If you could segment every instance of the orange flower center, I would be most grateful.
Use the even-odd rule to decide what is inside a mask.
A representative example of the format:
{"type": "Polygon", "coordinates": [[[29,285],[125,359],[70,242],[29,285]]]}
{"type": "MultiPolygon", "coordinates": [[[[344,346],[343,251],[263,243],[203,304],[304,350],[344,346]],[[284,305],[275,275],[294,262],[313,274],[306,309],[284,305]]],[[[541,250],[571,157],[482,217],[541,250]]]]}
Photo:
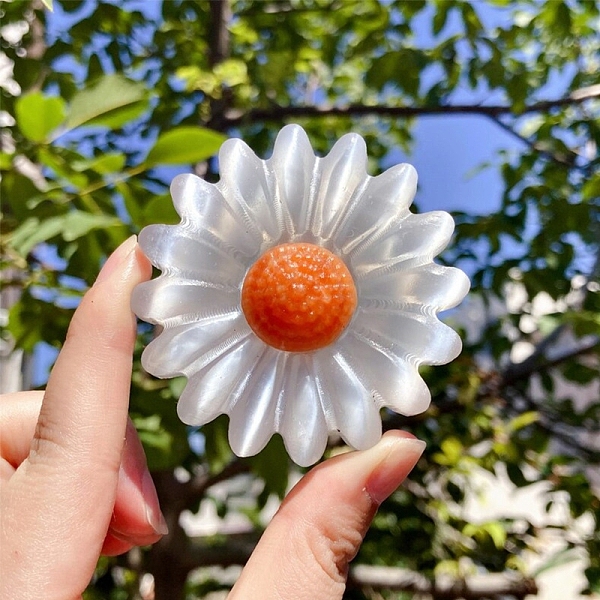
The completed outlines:
{"type": "Polygon", "coordinates": [[[343,261],[331,252],[317,245],[306,243],[291,243],[277,246],[264,253],[249,270],[244,281],[241,297],[242,309],[249,325],[260,339],[277,349],[295,352],[304,352],[323,348],[337,339],[349,323],[357,304],[357,293],[352,277],[343,261]]]}

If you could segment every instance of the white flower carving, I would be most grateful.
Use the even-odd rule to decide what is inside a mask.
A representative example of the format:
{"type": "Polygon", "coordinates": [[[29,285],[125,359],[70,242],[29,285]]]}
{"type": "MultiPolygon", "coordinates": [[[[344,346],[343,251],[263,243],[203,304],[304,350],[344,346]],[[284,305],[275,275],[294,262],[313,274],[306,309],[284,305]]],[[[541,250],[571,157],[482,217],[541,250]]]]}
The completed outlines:
{"type": "Polygon", "coordinates": [[[290,457],[302,467],[315,463],[324,452],[330,432],[338,432],[349,445],[360,450],[374,445],[381,436],[380,408],[385,407],[408,416],[427,410],[431,395],[418,370],[420,364],[441,365],[455,358],[461,350],[460,336],[436,317],[438,312],[458,305],[470,288],[468,277],[457,268],[440,266],[432,260],[447,244],[455,226],[449,214],[439,211],[416,215],[408,210],[416,189],[417,176],[413,167],[402,163],[373,178],[366,173],[367,157],[364,139],[353,133],[340,138],[326,157],[316,158],[304,129],[292,124],[279,132],[271,159],[261,160],[239,138],[226,141],[219,154],[221,180],[213,185],[191,174],[176,176],[170,190],[181,221],[177,226],[151,225],[140,232],[139,243],[153,264],[162,271],[160,276],[135,288],[132,304],[137,316],[164,329],[142,353],[143,368],[160,378],[184,375],[189,379],[177,405],[180,418],[189,425],[202,425],[225,413],[230,417],[229,440],[235,454],[248,457],[260,451],[275,432],[281,434],[290,457]],[[306,351],[281,350],[263,341],[250,326],[241,305],[242,288],[249,269],[269,250],[288,243],[311,243],[332,252],[347,267],[356,288],[356,309],[338,337],[324,347],[306,351]]]}

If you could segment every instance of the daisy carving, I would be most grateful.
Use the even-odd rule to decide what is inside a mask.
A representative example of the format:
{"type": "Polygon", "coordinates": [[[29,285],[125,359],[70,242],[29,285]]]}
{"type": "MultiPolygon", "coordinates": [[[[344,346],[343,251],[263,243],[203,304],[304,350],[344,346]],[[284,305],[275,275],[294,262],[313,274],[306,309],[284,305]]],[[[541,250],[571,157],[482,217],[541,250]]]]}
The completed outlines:
{"type": "Polygon", "coordinates": [[[326,447],[329,433],[336,432],[354,449],[367,449],[381,438],[380,409],[385,407],[407,416],[426,411],[432,397],[418,370],[421,364],[436,365],[452,361],[462,349],[458,334],[438,319],[437,312],[456,306],[469,291],[469,279],[460,269],[434,264],[433,259],[449,242],[455,224],[449,214],[439,211],[415,215],[408,210],[416,190],[417,176],[413,167],[402,163],[373,178],[366,173],[367,156],[364,140],[354,133],[341,138],[325,158],[316,157],[303,128],[291,124],[279,132],[271,159],[261,161],[241,139],[225,141],[219,153],[221,180],[213,185],[192,174],[176,176],[170,190],[181,221],[177,226],[153,225],[141,230],[138,243],[162,275],[137,287],[131,304],[138,317],[162,327],[161,333],[146,347],[141,360],[147,372],[162,378],[184,375],[189,380],[178,402],[178,414],[187,425],[202,425],[222,414],[230,415],[229,438],[233,451],[241,457],[258,453],[275,432],[281,435],[291,459],[305,467],[319,460],[326,447]]]}

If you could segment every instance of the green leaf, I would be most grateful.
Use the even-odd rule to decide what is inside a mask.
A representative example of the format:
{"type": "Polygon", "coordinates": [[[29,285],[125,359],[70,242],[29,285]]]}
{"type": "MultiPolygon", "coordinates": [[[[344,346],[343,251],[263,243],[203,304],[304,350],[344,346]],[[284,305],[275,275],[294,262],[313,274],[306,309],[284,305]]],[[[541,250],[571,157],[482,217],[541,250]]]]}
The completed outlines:
{"type": "Polygon", "coordinates": [[[564,319],[572,325],[576,336],[595,335],[600,334],[600,314],[595,311],[570,311],[564,314],[564,319]]]}
{"type": "Polygon", "coordinates": [[[287,453],[284,446],[282,438],[278,435],[274,435],[270,440],[265,448],[258,454],[250,458],[252,470],[265,481],[265,502],[270,494],[276,494],[281,500],[284,496],[287,488],[289,462],[287,453]]]}
{"type": "Polygon", "coordinates": [[[65,214],[52,217],[42,221],[34,217],[26,220],[20,227],[15,230],[10,238],[10,244],[21,256],[26,256],[34,247],[55,237],[62,234],[64,240],[70,242],[82,236],[95,229],[121,225],[120,219],[107,215],[96,215],[77,210],[73,210],[65,214]]]}
{"type": "Polygon", "coordinates": [[[119,218],[108,215],[103,215],[91,214],[77,210],[73,210],[66,214],[63,220],[63,239],[69,242],[83,236],[93,229],[105,229],[112,226],[123,224],[119,218]]]}
{"type": "Polygon", "coordinates": [[[125,155],[121,153],[109,153],[97,159],[90,167],[91,170],[104,175],[112,173],[121,172],[125,165],[126,159],[125,155]]]}
{"type": "Polygon", "coordinates": [[[143,83],[130,81],[121,75],[116,74],[104,76],[94,84],[77,92],[72,99],[67,120],[64,127],[68,130],[81,126],[101,126],[117,128],[141,115],[147,107],[148,101],[148,91],[143,83]]]}
{"type": "Polygon", "coordinates": [[[470,40],[474,39],[482,29],[482,25],[476,12],[474,7],[469,2],[462,2],[460,4],[463,20],[467,35],[470,40]]]}
{"type": "Polygon", "coordinates": [[[65,2],[62,2],[62,9],[67,12],[73,12],[78,10],[85,1],[86,0],[69,0],[65,2]]]}
{"type": "Polygon", "coordinates": [[[95,158],[77,161],[72,163],[72,168],[77,171],[83,171],[90,170],[103,175],[114,173],[121,171],[125,165],[126,159],[125,155],[121,153],[107,153],[95,158]]]}
{"type": "Polygon", "coordinates": [[[205,438],[205,452],[209,467],[211,473],[217,473],[223,470],[234,458],[233,453],[230,448],[228,440],[228,419],[225,415],[221,415],[216,419],[211,422],[204,425],[201,430],[205,438]]]}
{"type": "Polygon", "coordinates": [[[136,227],[141,228],[147,224],[144,218],[144,213],[142,209],[141,204],[136,197],[131,186],[130,182],[117,181],[115,184],[116,189],[122,197],[126,209],[129,216],[136,227]]]}
{"type": "MultiPolygon", "coordinates": [[[[32,311],[28,311],[23,301],[14,304],[10,309],[8,316],[8,324],[7,329],[10,333],[18,346],[28,352],[33,352],[34,348],[42,339],[40,327],[35,325],[29,320],[32,316],[32,311]]],[[[35,317],[39,318],[40,314],[35,314],[35,317]]]]}
{"type": "Polygon", "coordinates": [[[32,352],[40,341],[44,341],[56,347],[60,345],[64,339],[68,324],[72,315],[72,311],[48,302],[45,302],[31,296],[28,290],[24,291],[20,300],[11,307],[9,312],[7,329],[13,337],[18,347],[23,349],[27,352],[32,352]]]}
{"type": "Polygon", "coordinates": [[[598,366],[591,367],[575,361],[570,361],[563,365],[561,371],[564,378],[580,385],[588,385],[598,378],[598,366]]]}
{"type": "Polygon", "coordinates": [[[214,155],[226,138],[221,134],[205,128],[182,126],[161,134],[147,156],[145,164],[150,167],[161,164],[190,164],[203,161],[214,155]]]}
{"type": "Polygon", "coordinates": [[[564,548],[553,554],[538,567],[531,576],[536,578],[543,573],[551,570],[557,567],[581,560],[581,552],[572,548],[564,548]]]}
{"type": "Polygon", "coordinates": [[[427,63],[426,53],[419,49],[406,47],[401,50],[387,53],[373,60],[372,68],[366,75],[366,81],[368,85],[383,88],[390,83],[395,83],[398,87],[409,95],[413,96],[418,93],[421,77],[421,73],[427,63]]]}
{"type": "Polygon", "coordinates": [[[585,571],[585,575],[588,579],[590,591],[596,594],[600,594],[600,567],[588,567],[585,571]]]}
{"type": "Polygon", "coordinates": [[[504,547],[506,540],[506,531],[502,524],[496,521],[488,522],[487,523],[479,524],[470,523],[464,526],[462,533],[466,536],[475,538],[480,540],[484,538],[486,534],[492,541],[497,549],[501,549],[504,547]]]}
{"type": "Polygon", "coordinates": [[[61,157],[53,146],[42,147],[38,153],[38,159],[42,164],[52,170],[57,177],[62,178],[74,186],[78,189],[82,189],[87,186],[89,182],[87,177],[81,173],[77,172],[73,169],[73,164],[61,157]]]}
{"type": "Polygon", "coordinates": [[[155,471],[172,469],[183,460],[188,448],[185,436],[185,429],[182,423],[177,423],[174,428],[169,427],[161,415],[156,414],[147,416],[132,414],[132,420],[136,427],[146,455],[149,469],[155,471]]]}
{"type": "Polygon", "coordinates": [[[498,549],[502,549],[506,542],[506,530],[500,523],[496,522],[489,522],[484,527],[486,531],[494,543],[495,547],[498,549]]]}
{"type": "Polygon", "coordinates": [[[449,437],[441,443],[441,453],[434,453],[433,458],[438,464],[450,466],[456,465],[464,454],[464,449],[460,440],[455,437],[449,437]]]}
{"type": "MultiPolygon", "coordinates": [[[[29,205],[35,198],[40,197],[41,193],[29,178],[12,169],[2,174],[1,187],[2,210],[3,214],[3,222],[8,216],[13,217],[22,223],[30,216],[29,205]]],[[[7,227],[5,221],[3,226],[7,227]]]]}
{"type": "MultiPolygon", "coordinates": [[[[138,226],[142,227],[148,225],[157,223],[166,224],[176,224],[180,222],[180,217],[174,207],[170,194],[166,193],[154,197],[143,206],[142,212],[135,221],[138,226]]],[[[132,214],[132,219],[134,218],[132,214]]]]}
{"type": "Polygon", "coordinates": [[[449,0],[444,0],[435,3],[435,12],[432,25],[434,35],[438,35],[442,30],[444,28],[447,21],[448,15],[450,9],[454,8],[453,3],[449,0]]]}
{"type": "Polygon", "coordinates": [[[447,492],[454,502],[458,503],[462,503],[464,499],[464,493],[462,489],[458,485],[451,481],[449,481],[446,486],[447,492]]]}
{"type": "Polygon", "coordinates": [[[509,423],[507,427],[509,431],[517,431],[539,420],[539,413],[536,411],[529,411],[523,413],[512,419],[509,423]]]}
{"type": "Polygon", "coordinates": [[[516,464],[512,462],[508,462],[506,465],[507,473],[508,477],[515,486],[520,487],[526,487],[532,483],[526,479],[520,467],[516,464]]]}
{"type": "Polygon", "coordinates": [[[18,98],[15,104],[15,114],[17,123],[23,135],[34,142],[43,142],[47,140],[48,134],[54,130],[64,121],[66,109],[64,100],[59,97],[51,97],[43,95],[40,91],[24,95],[18,98]]]}
{"type": "Polygon", "coordinates": [[[583,184],[582,191],[582,198],[586,201],[590,201],[595,199],[600,198],[600,173],[592,173],[589,179],[583,184]]]}
{"type": "Polygon", "coordinates": [[[228,59],[219,63],[214,67],[213,71],[221,83],[228,87],[232,87],[243,84],[248,82],[247,64],[242,60],[238,59],[228,59]]]}
{"type": "Polygon", "coordinates": [[[8,170],[11,168],[12,164],[13,154],[11,154],[4,152],[0,152],[0,170],[8,170]]]}
{"type": "Polygon", "coordinates": [[[13,233],[9,239],[9,244],[20,255],[25,256],[38,244],[52,238],[60,233],[62,226],[62,217],[52,217],[43,222],[35,217],[31,217],[23,222],[13,233]]]}

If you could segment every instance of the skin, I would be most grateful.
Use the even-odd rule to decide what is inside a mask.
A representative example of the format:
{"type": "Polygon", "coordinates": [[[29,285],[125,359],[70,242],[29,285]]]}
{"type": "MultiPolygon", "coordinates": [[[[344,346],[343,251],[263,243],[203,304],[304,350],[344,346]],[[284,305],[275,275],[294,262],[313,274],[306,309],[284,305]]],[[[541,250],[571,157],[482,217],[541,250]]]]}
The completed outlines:
{"type": "MultiPolygon", "coordinates": [[[[155,543],[167,531],[140,442],[127,415],[136,321],[129,307],[133,287],[151,276],[151,266],[138,249],[135,238],[128,239],[112,254],[73,317],[64,345],[44,392],[10,394],[0,398],[0,598],[62,600],[81,598],[101,554],[117,555],[135,546],[155,543]]],[[[372,449],[340,455],[314,468],[289,494],[264,534],[229,598],[236,599],[310,600],[342,598],[348,564],[355,555],[379,504],[398,487],[419,459],[425,444],[405,432],[390,432],[372,449]]]]}

